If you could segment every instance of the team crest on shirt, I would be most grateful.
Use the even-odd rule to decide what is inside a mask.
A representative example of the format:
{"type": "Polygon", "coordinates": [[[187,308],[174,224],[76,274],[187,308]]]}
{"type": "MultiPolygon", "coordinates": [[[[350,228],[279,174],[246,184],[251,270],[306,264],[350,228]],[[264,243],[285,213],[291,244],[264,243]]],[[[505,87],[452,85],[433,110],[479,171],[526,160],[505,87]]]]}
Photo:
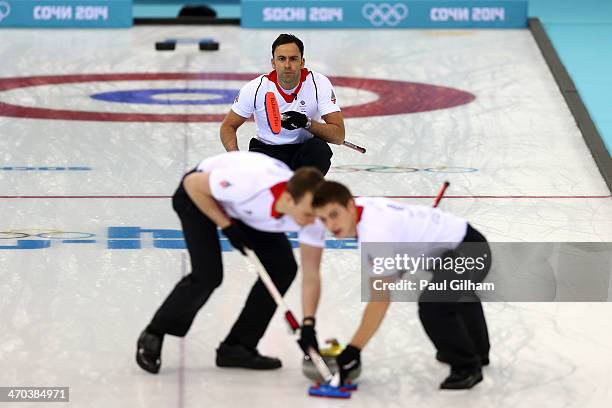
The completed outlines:
{"type": "Polygon", "coordinates": [[[231,186],[232,185],[229,181],[225,180],[223,180],[218,184],[223,188],[227,188],[231,186]]]}
{"type": "Polygon", "coordinates": [[[336,97],[334,92],[332,89],[331,94],[331,99],[332,103],[334,103],[335,105],[336,101],[336,97]]]}
{"type": "Polygon", "coordinates": [[[300,103],[300,105],[303,105],[301,106],[305,105],[306,102],[303,100],[301,100],[300,103]]]}

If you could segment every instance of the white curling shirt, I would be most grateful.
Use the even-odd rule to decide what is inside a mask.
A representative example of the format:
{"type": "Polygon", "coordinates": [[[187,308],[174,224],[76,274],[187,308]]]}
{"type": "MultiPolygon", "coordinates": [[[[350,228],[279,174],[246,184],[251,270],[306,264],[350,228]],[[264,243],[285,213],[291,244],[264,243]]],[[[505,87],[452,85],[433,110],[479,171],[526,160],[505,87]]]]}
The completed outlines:
{"type": "MultiPolygon", "coordinates": [[[[435,208],[417,205],[409,205],[383,198],[367,197],[357,197],[355,201],[358,213],[357,236],[362,254],[362,259],[385,256],[392,257],[398,254],[408,253],[414,256],[423,255],[434,255],[438,250],[455,249],[463,240],[467,231],[467,221],[462,218],[435,208]],[[375,253],[363,254],[363,244],[368,242],[385,242],[390,244],[375,248],[375,253]]],[[[386,276],[395,272],[391,270],[381,274],[386,276]]]]}
{"type": "Polygon", "coordinates": [[[277,82],[276,71],[257,77],[242,87],[231,108],[235,113],[245,118],[249,118],[254,115],[256,127],[256,138],[265,143],[274,145],[303,143],[314,136],[306,129],[289,130],[282,128],[279,134],[272,133],[267,119],[265,105],[265,96],[267,92],[274,92],[279,105],[280,112],[295,111],[303,113],[314,121],[322,121],[321,116],[341,110],[337,103],[335,92],[329,79],[323,75],[303,68],[301,74],[300,83],[294,90],[290,91],[283,90],[277,82]]]}
{"type": "Polygon", "coordinates": [[[361,215],[357,225],[358,238],[360,242],[417,242],[434,243],[438,242],[455,243],[455,248],[463,239],[467,231],[467,220],[436,208],[424,206],[404,204],[384,198],[372,197],[359,197],[354,200],[361,215]]]}
{"type": "Polygon", "coordinates": [[[273,209],[282,192],[286,190],[286,183],[292,177],[293,173],[284,163],[260,153],[235,151],[221,154],[204,160],[198,164],[196,171],[209,173],[209,179],[210,189],[214,197],[229,217],[240,220],[254,229],[267,232],[298,232],[298,242],[317,247],[324,248],[324,227],[318,219],[314,223],[301,228],[290,216],[279,214],[273,209]]]}

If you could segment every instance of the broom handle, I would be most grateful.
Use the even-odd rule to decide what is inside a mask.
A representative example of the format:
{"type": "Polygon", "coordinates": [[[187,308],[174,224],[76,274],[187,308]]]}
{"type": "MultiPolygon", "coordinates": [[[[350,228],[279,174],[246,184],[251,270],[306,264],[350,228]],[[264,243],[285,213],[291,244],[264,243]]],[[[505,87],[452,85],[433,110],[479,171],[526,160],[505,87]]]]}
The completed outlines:
{"type": "MultiPolygon", "coordinates": [[[[260,278],[266,287],[272,297],[278,306],[283,311],[286,321],[294,335],[300,327],[299,323],[289,308],[259,259],[252,250],[245,248],[246,253],[248,258],[255,267],[260,278]]],[[[338,374],[334,375],[331,372],[322,357],[312,347],[308,349],[308,354],[320,375],[323,377],[326,382],[330,382],[334,386],[338,386],[340,381],[338,374]]]]}

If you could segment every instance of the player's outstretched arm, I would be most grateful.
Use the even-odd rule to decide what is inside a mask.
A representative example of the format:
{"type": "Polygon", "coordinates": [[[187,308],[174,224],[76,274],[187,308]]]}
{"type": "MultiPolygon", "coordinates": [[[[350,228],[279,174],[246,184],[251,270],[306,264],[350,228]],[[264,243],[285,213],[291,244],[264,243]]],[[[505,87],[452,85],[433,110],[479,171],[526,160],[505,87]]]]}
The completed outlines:
{"type": "MultiPolygon", "coordinates": [[[[353,337],[350,343],[361,350],[369,341],[374,335],[380,326],[385,316],[390,304],[390,296],[388,292],[382,292],[378,291],[375,295],[375,300],[369,302],[364,311],[360,325],[353,337]]],[[[388,278],[384,279],[382,280],[389,283],[395,279],[388,278]]]]}
{"type": "Polygon", "coordinates": [[[389,302],[382,302],[369,302],[364,311],[361,323],[350,343],[362,350],[376,332],[382,322],[390,304],[389,302]]]}
{"type": "Polygon", "coordinates": [[[300,248],[302,272],[302,298],[303,314],[304,318],[300,330],[300,339],[298,342],[306,355],[309,355],[309,350],[314,349],[318,354],[319,350],[315,327],[316,320],[315,316],[320,295],[320,265],[322,257],[322,248],[300,243],[300,248]]]}
{"type": "Polygon", "coordinates": [[[302,272],[302,304],[304,317],[310,316],[314,317],[317,311],[321,288],[320,285],[320,267],[323,249],[321,248],[300,243],[300,248],[302,272]]]}

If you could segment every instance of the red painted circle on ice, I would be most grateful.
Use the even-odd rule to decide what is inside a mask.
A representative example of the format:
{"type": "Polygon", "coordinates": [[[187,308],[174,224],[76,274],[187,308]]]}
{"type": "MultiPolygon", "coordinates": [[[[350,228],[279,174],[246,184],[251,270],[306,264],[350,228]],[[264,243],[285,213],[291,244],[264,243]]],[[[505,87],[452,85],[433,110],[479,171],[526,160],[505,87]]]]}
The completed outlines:
{"type": "MultiPolygon", "coordinates": [[[[345,118],[353,118],[405,114],[450,108],[469,103],[475,99],[474,94],[452,88],[419,83],[353,77],[331,76],[330,79],[334,86],[354,88],[372,92],[380,97],[372,102],[344,107],[343,112],[345,118]]],[[[99,112],[31,107],[0,102],[0,116],[26,118],[65,120],[133,122],[221,122],[226,114],[160,114],[136,113],[99,112]]],[[[14,89],[48,85],[55,85],[94,82],[182,80],[235,80],[248,81],[260,75],[249,73],[124,73],[120,74],[97,74],[65,75],[0,78],[0,92],[14,89]]]]}

